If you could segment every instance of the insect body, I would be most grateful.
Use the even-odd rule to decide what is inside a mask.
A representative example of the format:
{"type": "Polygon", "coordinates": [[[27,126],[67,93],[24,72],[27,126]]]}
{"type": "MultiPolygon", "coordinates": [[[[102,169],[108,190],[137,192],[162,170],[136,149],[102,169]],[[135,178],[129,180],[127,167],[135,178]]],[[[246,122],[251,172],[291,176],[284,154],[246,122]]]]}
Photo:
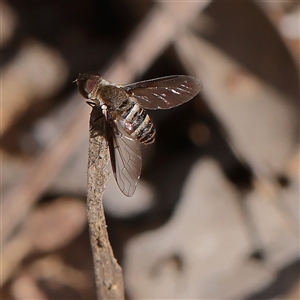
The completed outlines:
{"type": "Polygon", "coordinates": [[[140,143],[147,144],[154,142],[155,138],[155,131],[154,126],[148,115],[142,107],[138,103],[135,99],[126,93],[123,88],[111,85],[107,85],[100,89],[100,94],[101,98],[106,105],[111,114],[115,114],[115,117],[127,133],[134,139],[138,140],[140,143]]]}
{"type": "Polygon", "coordinates": [[[175,75],[123,85],[118,85],[108,82],[99,75],[94,73],[80,74],[76,81],[80,93],[94,109],[101,110],[104,116],[106,137],[108,142],[112,167],[115,178],[120,189],[126,196],[132,196],[136,188],[138,180],[140,176],[142,163],[139,144],[150,144],[154,142],[156,132],[153,124],[145,109],[168,109],[179,105],[188,101],[198,94],[202,87],[202,83],[194,77],[182,75],[175,75]]]}

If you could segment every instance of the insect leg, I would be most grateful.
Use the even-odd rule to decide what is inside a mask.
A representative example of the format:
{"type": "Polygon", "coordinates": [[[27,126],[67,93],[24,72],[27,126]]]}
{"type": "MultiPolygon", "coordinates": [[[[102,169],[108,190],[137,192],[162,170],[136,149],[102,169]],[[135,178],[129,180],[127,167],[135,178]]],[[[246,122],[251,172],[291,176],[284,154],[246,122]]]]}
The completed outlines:
{"type": "Polygon", "coordinates": [[[105,117],[106,121],[107,119],[107,106],[104,104],[101,105],[102,112],[105,117]]]}

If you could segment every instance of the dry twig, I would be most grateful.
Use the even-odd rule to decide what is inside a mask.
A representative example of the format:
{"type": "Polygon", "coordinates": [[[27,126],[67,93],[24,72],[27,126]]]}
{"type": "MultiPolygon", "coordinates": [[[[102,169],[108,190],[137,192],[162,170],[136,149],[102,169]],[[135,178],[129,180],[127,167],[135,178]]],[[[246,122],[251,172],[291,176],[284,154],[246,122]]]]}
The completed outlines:
{"type": "Polygon", "coordinates": [[[94,261],[94,268],[96,280],[98,299],[124,299],[124,285],[123,281],[122,270],[114,257],[112,249],[109,241],[102,200],[103,194],[108,177],[108,173],[105,168],[109,158],[106,141],[102,132],[102,126],[103,116],[100,111],[94,108],[91,114],[90,125],[91,129],[89,143],[88,170],[87,213],[90,231],[90,239],[94,261]]]}

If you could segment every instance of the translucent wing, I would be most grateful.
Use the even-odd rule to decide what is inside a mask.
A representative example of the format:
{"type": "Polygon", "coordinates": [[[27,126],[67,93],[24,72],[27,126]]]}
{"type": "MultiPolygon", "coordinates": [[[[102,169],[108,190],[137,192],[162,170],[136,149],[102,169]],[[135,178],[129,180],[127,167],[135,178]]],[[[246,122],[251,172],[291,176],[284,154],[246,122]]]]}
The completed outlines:
{"type": "Polygon", "coordinates": [[[118,121],[115,121],[112,117],[109,112],[107,112],[106,125],[106,131],[110,154],[111,163],[114,176],[119,187],[123,194],[129,197],[133,195],[137,186],[138,181],[141,173],[142,161],[141,156],[140,147],[139,143],[126,133],[118,121]]]}
{"type": "Polygon", "coordinates": [[[181,75],[175,75],[171,76],[163,77],[151,80],[142,81],[121,86],[125,89],[125,91],[135,98],[141,106],[147,109],[168,109],[182,104],[188,101],[198,94],[202,88],[202,83],[197,79],[191,76],[181,75]]]}

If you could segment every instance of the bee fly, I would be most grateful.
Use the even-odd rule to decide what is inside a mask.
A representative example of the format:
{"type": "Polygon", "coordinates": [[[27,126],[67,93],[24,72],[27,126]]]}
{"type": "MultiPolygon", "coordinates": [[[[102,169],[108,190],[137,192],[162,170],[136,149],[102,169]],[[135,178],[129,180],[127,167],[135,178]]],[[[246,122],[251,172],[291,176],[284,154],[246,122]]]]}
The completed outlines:
{"type": "Polygon", "coordinates": [[[75,81],[82,96],[87,99],[87,103],[94,109],[101,110],[105,120],[105,134],[109,147],[112,169],[117,183],[123,194],[129,197],[134,194],[141,171],[142,161],[141,159],[140,144],[150,144],[154,142],[156,132],[153,124],[149,116],[144,109],[154,110],[157,109],[167,109],[178,106],[188,101],[200,92],[202,84],[199,80],[193,77],[184,75],[175,75],[123,85],[114,84],[102,78],[99,74],[93,73],[85,73],[80,75],[75,81]]]}

